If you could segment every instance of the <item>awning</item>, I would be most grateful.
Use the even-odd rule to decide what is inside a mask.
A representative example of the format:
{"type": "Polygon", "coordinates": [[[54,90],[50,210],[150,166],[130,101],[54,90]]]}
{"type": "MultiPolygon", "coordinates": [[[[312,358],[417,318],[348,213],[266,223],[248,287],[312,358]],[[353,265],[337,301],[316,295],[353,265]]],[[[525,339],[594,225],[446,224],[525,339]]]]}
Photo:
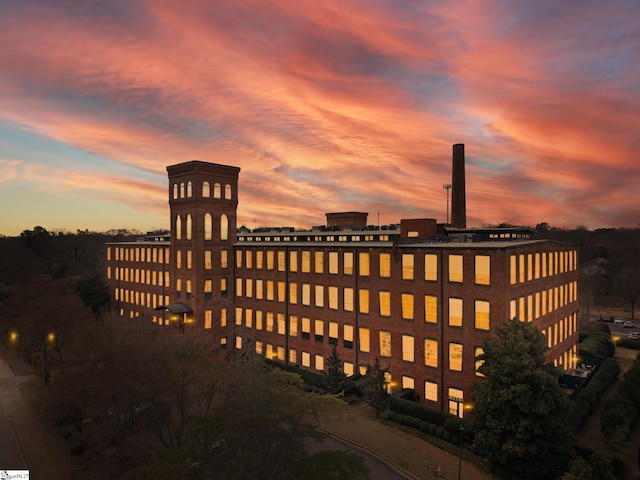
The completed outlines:
{"type": "Polygon", "coordinates": [[[154,308],[154,310],[169,310],[172,314],[176,314],[193,313],[192,309],[189,305],[182,303],[175,303],[173,304],[165,305],[161,305],[154,308]]]}

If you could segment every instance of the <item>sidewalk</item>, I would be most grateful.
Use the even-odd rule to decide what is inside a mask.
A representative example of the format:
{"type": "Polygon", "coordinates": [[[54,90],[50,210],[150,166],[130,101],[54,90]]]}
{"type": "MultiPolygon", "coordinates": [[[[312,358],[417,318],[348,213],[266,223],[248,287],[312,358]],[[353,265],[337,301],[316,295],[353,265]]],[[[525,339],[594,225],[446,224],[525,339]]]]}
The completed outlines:
{"type": "MultiPolygon", "coordinates": [[[[354,444],[385,461],[409,479],[429,480],[434,479],[458,479],[459,457],[399,428],[375,418],[371,408],[363,404],[348,407],[342,412],[330,412],[320,415],[319,419],[321,430],[349,443],[354,444]]],[[[490,480],[496,477],[479,469],[471,463],[465,461],[463,456],[461,478],[479,480],[490,480]]]]}
{"type": "Polygon", "coordinates": [[[0,357],[0,403],[9,420],[14,434],[18,441],[19,447],[32,479],[63,480],[69,479],[69,475],[63,475],[52,453],[53,446],[48,440],[49,435],[44,426],[42,420],[24,400],[18,386],[23,383],[39,381],[38,376],[34,374],[15,376],[7,363],[0,357]]]}

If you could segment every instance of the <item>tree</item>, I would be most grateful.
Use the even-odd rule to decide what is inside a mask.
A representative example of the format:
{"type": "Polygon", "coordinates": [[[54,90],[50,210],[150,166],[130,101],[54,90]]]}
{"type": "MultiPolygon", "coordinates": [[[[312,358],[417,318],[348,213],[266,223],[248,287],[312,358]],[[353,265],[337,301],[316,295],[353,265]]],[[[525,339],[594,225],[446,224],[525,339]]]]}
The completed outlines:
{"type": "Polygon", "coordinates": [[[613,281],[615,294],[629,305],[631,310],[631,318],[634,319],[635,315],[634,309],[637,301],[640,297],[640,267],[633,265],[627,265],[620,270],[614,277],[613,281]]]}
{"type": "Polygon", "coordinates": [[[377,415],[388,407],[388,394],[386,388],[387,384],[386,375],[390,369],[381,367],[378,357],[376,357],[373,366],[367,364],[366,373],[358,382],[360,386],[363,396],[367,403],[375,408],[377,415]]]}
{"type": "Polygon", "coordinates": [[[110,290],[98,273],[93,274],[78,280],[75,286],[80,297],[84,303],[98,319],[101,319],[103,313],[109,309],[111,298],[110,290]]]}
{"type": "Polygon", "coordinates": [[[511,320],[496,328],[497,337],[486,340],[482,347],[484,353],[477,358],[483,363],[479,370],[485,377],[485,382],[474,387],[474,424],[476,432],[473,446],[476,451],[487,458],[492,470],[506,478],[517,479],[537,479],[558,478],[572,457],[573,447],[573,434],[569,419],[571,405],[567,396],[560,390],[558,382],[559,372],[545,360],[546,343],[543,335],[532,325],[515,320],[511,320]]]}
{"type": "Polygon", "coordinates": [[[338,394],[345,391],[347,377],[343,370],[343,362],[334,345],[331,354],[327,360],[328,372],[327,370],[328,384],[328,392],[334,394],[338,394]]]}

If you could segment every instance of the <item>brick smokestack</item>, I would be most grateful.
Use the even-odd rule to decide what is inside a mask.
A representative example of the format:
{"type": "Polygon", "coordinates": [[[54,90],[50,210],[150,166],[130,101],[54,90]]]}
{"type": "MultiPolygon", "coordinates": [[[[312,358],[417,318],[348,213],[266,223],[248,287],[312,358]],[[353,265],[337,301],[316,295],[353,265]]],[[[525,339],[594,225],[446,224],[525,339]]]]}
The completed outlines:
{"type": "Polygon", "coordinates": [[[457,228],[466,228],[466,202],[465,179],[465,163],[464,144],[453,144],[453,151],[452,178],[452,203],[451,226],[457,228]]]}

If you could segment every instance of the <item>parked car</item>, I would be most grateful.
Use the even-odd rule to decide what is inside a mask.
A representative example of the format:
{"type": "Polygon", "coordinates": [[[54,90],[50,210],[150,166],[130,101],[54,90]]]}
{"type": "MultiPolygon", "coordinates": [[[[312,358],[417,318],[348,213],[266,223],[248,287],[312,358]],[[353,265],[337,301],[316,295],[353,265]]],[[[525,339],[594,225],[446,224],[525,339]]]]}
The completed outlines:
{"type": "Polygon", "coordinates": [[[614,323],[617,324],[624,324],[625,322],[624,318],[618,317],[614,319],[614,323]]]}
{"type": "Polygon", "coordinates": [[[634,328],[635,326],[634,322],[632,321],[625,321],[623,325],[623,327],[628,328],[634,328]]]}
{"type": "Polygon", "coordinates": [[[631,340],[640,340],[640,333],[636,332],[635,332],[628,334],[628,339],[631,340]]]}

